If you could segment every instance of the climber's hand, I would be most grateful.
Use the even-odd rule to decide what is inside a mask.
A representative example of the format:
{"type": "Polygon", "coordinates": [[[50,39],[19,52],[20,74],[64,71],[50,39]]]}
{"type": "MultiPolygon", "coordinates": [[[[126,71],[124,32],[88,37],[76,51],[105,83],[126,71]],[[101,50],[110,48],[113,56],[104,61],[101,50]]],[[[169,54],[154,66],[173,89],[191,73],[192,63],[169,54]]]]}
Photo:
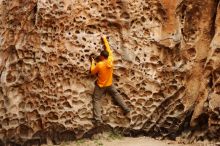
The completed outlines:
{"type": "Polygon", "coordinates": [[[104,39],[109,40],[109,36],[104,35],[101,37],[103,42],[104,42],[104,39]]]}
{"type": "Polygon", "coordinates": [[[94,63],[95,63],[95,62],[94,58],[90,59],[93,61],[90,62],[94,63]]]}
{"type": "Polygon", "coordinates": [[[89,59],[91,61],[89,62],[94,62],[94,59],[91,55],[89,59]]]}
{"type": "Polygon", "coordinates": [[[106,35],[103,35],[102,37],[103,41],[106,37],[106,35]]]}
{"type": "Polygon", "coordinates": [[[96,58],[95,54],[92,53],[89,57],[90,62],[94,61],[95,56],[96,58]]]}

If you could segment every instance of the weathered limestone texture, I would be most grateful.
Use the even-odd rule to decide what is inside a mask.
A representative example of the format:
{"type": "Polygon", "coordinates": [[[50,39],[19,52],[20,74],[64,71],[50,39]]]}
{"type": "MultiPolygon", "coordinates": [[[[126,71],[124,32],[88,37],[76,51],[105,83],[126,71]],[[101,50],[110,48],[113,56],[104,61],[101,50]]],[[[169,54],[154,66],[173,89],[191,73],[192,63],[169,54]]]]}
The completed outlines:
{"type": "Polygon", "coordinates": [[[62,141],[72,140],[85,136],[94,126],[92,122],[92,99],[95,77],[90,75],[89,70],[90,65],[89,56],[93,53],[98,55],[103,46],[100,38],[104,33],[109,37],[109,41],[114,54],[114,82],[123,98],[132,110],[130,119],[124,116],[122,110],[107,96],[103,98],[103,120],[113,128],[120,130],[129,135],[142,134],[153,136],[168,137],[173,138],[181,136],[193,141],[206,139],[211,140],[218,140],[220,135],[220,5],[219,0],[0,0],[0,133],[0,143],[18,143],[26,145],[33,143],[44,143],[51,141],[56,144],[62,141]]]}

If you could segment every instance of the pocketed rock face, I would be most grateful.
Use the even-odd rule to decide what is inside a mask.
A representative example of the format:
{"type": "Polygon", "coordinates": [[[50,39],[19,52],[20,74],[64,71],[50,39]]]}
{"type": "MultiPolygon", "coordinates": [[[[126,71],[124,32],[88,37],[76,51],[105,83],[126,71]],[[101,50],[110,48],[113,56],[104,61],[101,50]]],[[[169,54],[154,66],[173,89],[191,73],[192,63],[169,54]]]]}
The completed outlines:
{"type": "Polygon", "coordinates": [[[83,1],[77,0],[1,0],[0,25],[1,37],[0,46],[0,73],[1,77],[0,88],[0,139],[7,141],[12,140],[22,144],[26,139],[39,138],[43,144],[50,138],[54,144],[60,141],[74,140],[81,137],[93,127],[92,120],[92,96],[95,78],[89,74],[90,63],[88,58],[92,53],[97,54],[103,47],[100,37],[107,33],[114,56],[114,83],[120,93],[131,109],[131,120],[123,115],[122,110],[107,96],[102,99],[103,113],[103,120],[113,128],[119,129],[124,128],[129,132],[140,131],[151,136],[173,137],[180,136],[190,139],[191,141],[204,139],[217,140],[219,136],[220,124],[219,114],[220,110],[220,31],[220,11],[219,0],[211,0],[207,1],[201,0],[173,0],[171,4],[170,0],[110,0],[83,1]]]}

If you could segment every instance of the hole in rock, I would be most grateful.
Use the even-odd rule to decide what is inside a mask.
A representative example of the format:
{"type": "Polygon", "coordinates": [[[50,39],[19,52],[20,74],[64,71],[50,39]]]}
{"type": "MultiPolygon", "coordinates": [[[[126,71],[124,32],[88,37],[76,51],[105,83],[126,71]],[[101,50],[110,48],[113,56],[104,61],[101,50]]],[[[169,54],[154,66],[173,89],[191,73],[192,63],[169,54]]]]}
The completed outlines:
{"type": "Polygon", "coordinates": [[[11,73],[10,71],[8,75],[7,73],[6,80],[8,83],[11,83],[16,81],[16,77],[11,74],[11,73]]]}
{"type": "Polygon", "coordinates": [[[31,131],[32,132],[34,131],[29,127],[23,124],[22,124],[16,128],[16,132],[17,130],[19,134],[24,137],[28,137],[31,131]]]}
{"type": "Polygon", "coordinates": [[[58,8],[57,4],[54,4],[53,6],[53,10],[59,9],[58,8]]]}
{"type": "MultiPolygon", "coordinates": [[[[72,125],[72,121],[70,120],[66,120],[65,123],[67,125],[72,125]]],[[[62,138],[62,140],[63,140],[63,139],[62,138]]]]}
{"type": "Polygon", "coordinates": [[[24,109],[25,105],[25,104],[26,103],[22,102],[20,103],[19,104],[19,108],[24,109]]]}
{"type": "Polygon", "coordinates": [[[172,93],[171,94],[175,92],[175,90],[176,92],[178,87],[174,85],[170,85],[172,86],[169,86],[167,90],[168,90],[168,93],[172,93]]]}
{"type": "Polygon", "coordinates": [[[127,12],[123,12],[120,17],[125,19],[129,19],[130,17],[130,16],[127,12]]]}
{"type": "Polygon", "coordinates": [[[9,126],[9,118],[6,118],[2,121],[2,125],[5,126],[9,126]]]}
{"type": "Polygon", "coordinates": [[[69,102],[65,102],[64,101],[63,106],[67,108],[71,108],[72,107],[69,102]]]}
{"type": "Polygon", "coordinates": [[[67,11],[71,11],[72,9],[71,5],[70,7],[69,5],[67,8],[67,11]]]}
{"type": "Polygon", "coordinates": [[[50,111],[51,109],[50,105],[49,107],[48,105],[46,108],[46,111],[50,111]]]}
{"type": "MultiPolygon", "coordinates": [[[[196,120],[198,124],[197,123],[198,128],[201,128],[199,129],[203,128],[207,128],[209,124],[208,125],[209,121],[209,115],[205,113],[202,113],[196,120]]],[[[219,120],[218,118],[217,122],[219,120]]]]}
{"type": "Polygon", "coordinates": [[[9,123],[9,125],[12,125],[10,126],[14,125],[18,125],[19,121],[18,119],[11,119],[9,123]]]}
{"type": "Polygon", "coordinates": [[[44,112],[45,110],[45,106],[41,105],[39,109],[39,111],[44,112]]]}
{"type": "Polygon", "coordinates": [[[149,11],[150,9],[151,8],[147,5],[148,6],[144,6],[143,9],[145,11],[149,11]]]}
{"type": "Polygon", "coordinates": [[[43,47],[47,45],[46,42],[42,42],[41,44],[43,47]]]}
{"type": "Polygon", "coordinates": [[[69,53],[69,57],[73,57],[74,56],[73,53],[69,53]]]}
{"type": "Polygon", "coordinates": [[[191,58],[196,56],[196,49],[195,48],[191,48],[187,50],[187,52],[191,58]]]}
{"type": "Polygon", "coordinates": [[[144,92],[145,96],[149,96],[153,94],[152,93],[151,91],[146,91],[144,92]]]}
{"type": "Polygon", "coordinates": [[[64,56],[59,56],[58,60],[58,64],[68,63],[66,62],[68,62],[67,58],[63,57],[64,56]]]}
{"type": "Polygon", "coordinates": [[[182,112],[184,109],[184,105],[182,104],[178,104],[180,105],[176,106],[176,110],[179,112],[182,112]]]}
{"type": "Polygon", "coordinates": [[[153,62],[158,61],[158,56],[151,56],[150,58],[150,62],[151,61],[153,62]]]}
{"type": "Polygon", "coordinates": [[[219,83],[215,85],[215,90],[216,94],[220,94],[220,83],[219,83]]]}
{"type": "Polygon", "coordinates": [[[5,108],[1,108],[0,111],[0,115],[3,115],[7,112],[5,108]]]}
{"type": "Polygon", "coordinates": [[[56,113],[52,112],[50,112],[47,117],[51,120],[58,120],[58,117],[56,113]]]}
{"type": "Polygon", "coordinates": [[[95,29],[98,28],[94,25],[88,25],[89,28],[95,29]]]}
{"type": "Polygon", "coordinates": [[[153,95],[153,99],[163,99],[164,97],[163,93],[159,92],[160,93],[154,93],[153,95]]]}
{"type": "Polygon", "coordinates": [[[76,30],[75,33],[78,34],[81,32],[78,30],[76,30]]]}
{"type": "Polygon", "coordinates": [[[143,105],[145,103],[145,99],[138,99],[136,103],[136,104],[141,105],[143,105]]]}
{"type": "Polygon", "coordinates": [[[215,53],[219,54],[220,52],[220,48],[216,48],[215,51],[215,53]]]}
{"type": "MultiPolygon", "coordinates": [[[[139,114],[142,110],[142,108],[141,107],[137,107],[136,110],[139,114]]],[[[142,116],[138,117],[141,118],[141,117],[142,116]]],[[[139,104],[139,106],[140,106],[140,105],[139,104]]],[[[141,121],[141,120],[140,119],[140,121],[141,121]]]]}
{"type": "Polygon", "coordinates": [[[86,38],[84,37],[81,38],[85,41],[86,41],[86,38]]]}
{"type": "Polygon", "coordinates": [[[160,127],[160,132],[163,133],[168,133],[170,131],[168,129],[164,127],[160,127]]]}
{"type": "Polygon", "coordinates": [[[153,104],[153,100],[152,99],[148,99],[150,100],[146,101],[145,106],[151,106],[153,104]]]}
{"type": "Polygon", "coordinates": [[[42,80],[42,79],[38,77],[38,78],[35,79],[35,81],[34,85],[38,88],[42,88],[44,85],[44,80],[42,80]]]}
{"type": "Polygon", "coordinates": [[[174,79],[170,82],[175,85],[176,83],[177,85],[177,80],[175,79],[174,79]]]}
{"type": "Polygon", "coordinates": [[[136,56],[135,59],[136,62],[140,63],[140,58],[136,56]]]}
{"type": "Polygon", "coordinates": [[[20,117],[24,117],[25,113],[23,111],[19,111],[19,115],[20,117]]]}
{"type": "Polygon", "coordinates": [[[87,33],[90,34],[95,34],[93,32],[88,30],[87,33]]]}
{"type": "MultiPolygon", "coordinates": [[[[5,103],[4,100],[0,100],[0,107],[3,107],[5,103]]],[[[2,88],[0,88],[0,96],[3,96],[2,88]]],[[[5,100],[5,97],[4,98],[5,100]]]]}
{"type": "Polygon", "coordinates": [[[141,18],[142,23],[143,22],[147,21],[146,20],[146,19],[143,15],[141,18]]]}
{"type": "Polygon", "coordinates": [[[32,109],[34,105],[32,104],[34,103],[28,102],[26,106],[27,109],[32,109]]]}
{"type": "Polygon", "coordinates": [[[98,6],[98,4],[94,2],[92,3],[91,3],[90,7],[93,8],[97,8],[98,6]]]}
{"type": "Polygon", "coordinates": [[[85,49],[84,52],[87,53],[91,50],[85,49]]]}

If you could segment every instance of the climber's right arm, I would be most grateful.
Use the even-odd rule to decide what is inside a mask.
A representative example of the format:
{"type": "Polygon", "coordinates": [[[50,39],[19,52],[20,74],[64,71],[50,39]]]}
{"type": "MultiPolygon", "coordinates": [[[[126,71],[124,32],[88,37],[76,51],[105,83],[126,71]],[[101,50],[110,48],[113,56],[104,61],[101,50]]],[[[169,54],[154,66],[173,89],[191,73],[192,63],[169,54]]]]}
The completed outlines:
{"type": "Polygon", "coordinates": [[[108,59],[111,60],[112,60],[113,56],[112,51],[108,42],[106,36],[103,36],[102,38],[104,42],[106,51],[110,54],[109,55],[108,59]]]}

